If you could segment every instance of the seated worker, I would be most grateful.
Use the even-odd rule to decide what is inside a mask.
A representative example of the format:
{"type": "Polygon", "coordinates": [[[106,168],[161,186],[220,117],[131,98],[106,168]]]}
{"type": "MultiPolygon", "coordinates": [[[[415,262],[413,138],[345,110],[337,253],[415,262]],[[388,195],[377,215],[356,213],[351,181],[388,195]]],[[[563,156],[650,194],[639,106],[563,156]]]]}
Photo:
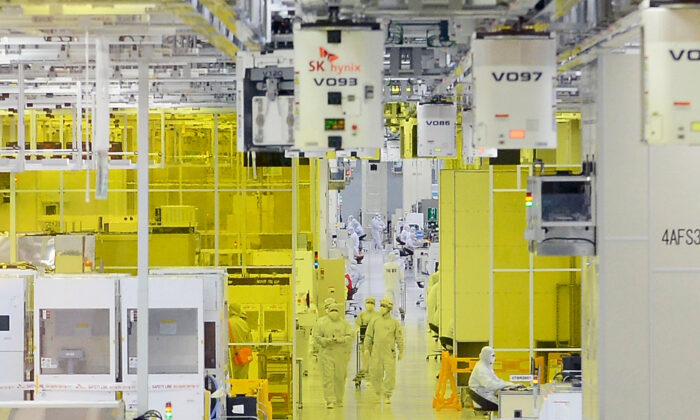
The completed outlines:
{"type": "Polygon", "coordinates": [[[405,243],[402,239],[402,235],[404,230],[406,227],[401,221],[400,224],[397,230],[397,234],[395,238],[396,242],[401,245],[405,245],[405,243]]]}
{"type": "Polygon", "coordinates": [[[400,251],[400,256],[410,256],[414,255],[414,248],[416,244],[416,237],[415,228],[409,228],[411,229],[405,227],[401,235],[401,240],[404,246],[400,251]]]}
{"type": "Polygon", "coordinates": [[[495,360],[495,352],[492,347],[484,346],[480,353],[480,359],[477,363],[472,372],[468,384],[470,389],[493,404],[492,406],[481,406],[484,410],[494,411],[498,409],[498,399],[496,392],[505,388],[511,387],[515,387],[515,384],[503,380],[496,376],[493,367],[495,360]]]}

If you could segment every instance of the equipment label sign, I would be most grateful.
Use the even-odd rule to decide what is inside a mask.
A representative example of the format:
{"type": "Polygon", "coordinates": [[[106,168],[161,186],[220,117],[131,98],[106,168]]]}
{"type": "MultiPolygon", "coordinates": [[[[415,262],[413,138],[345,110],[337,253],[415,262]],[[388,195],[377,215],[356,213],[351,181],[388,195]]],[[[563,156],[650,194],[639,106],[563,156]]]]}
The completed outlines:
{"type": "Polygon", "coordinates": [[[513,382],[532,382],[533,380],[533,375],[510,375],[510,381],[513,382]]]}
{"type": "Polygon", "coordinates": [[[692,229],[694,228],[666,228],[663,233],[661,240],[662,243],[667,246],[696,246],[700,245],[700,228],[692,229]]]}
{"type": "Polygon", "coordinates": [[[264,286],[285,285],[289,285],[291,280],[287,277],[277,278],[233,278],[229,277],[228,282],[228,286],[264,286]]]}
{"type": "Polygon", "coordinates": [[[53,362],[52,358],[48,358],[42,357],[40,360],[40,365],[42,369],[54,369],[58,368],[58,364],[53,362]]]}

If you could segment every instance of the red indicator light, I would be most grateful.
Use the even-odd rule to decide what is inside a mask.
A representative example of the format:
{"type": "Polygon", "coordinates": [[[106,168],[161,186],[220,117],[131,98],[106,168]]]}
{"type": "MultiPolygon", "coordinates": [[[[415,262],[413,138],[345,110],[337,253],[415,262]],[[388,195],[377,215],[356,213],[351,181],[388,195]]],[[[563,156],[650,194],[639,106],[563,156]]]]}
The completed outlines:
{"type": "Polygon", "coordinates": [[[355,124],[352,125],[352,130],[357,130],[357,125],[355,124]]]}
{"type": "Polygon", "coordinates": [[[524,139],[525,137],[525,130],[510,130],[509,135],[510,138],[513,139],[524,139]]]}
{"type": "Polygon", "coordinates": [[[498,118],[508,118],[509,116],[509,114],[496,114],[495,117],[498,118]]]}
{"type": "Polygon", "coordinates": [[[675,104],[673,105],[678,106],[691,106],[691,102],[687,101],[677,101],[673,103],[675,104]]]}

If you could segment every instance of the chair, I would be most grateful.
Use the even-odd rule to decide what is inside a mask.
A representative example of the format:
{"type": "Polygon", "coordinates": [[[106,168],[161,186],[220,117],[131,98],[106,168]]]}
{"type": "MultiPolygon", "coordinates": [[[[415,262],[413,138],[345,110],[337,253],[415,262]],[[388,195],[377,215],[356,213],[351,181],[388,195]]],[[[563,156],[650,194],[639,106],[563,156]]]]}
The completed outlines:
{"type": "Polygon", "coordinates": [[[473,407],[475,414],[489,414],[490,417],[492,417],[492,413],[498,411],[498,405],[486,399],[474,391],[470,388],[467,388],[468,393],[473,403],[479,406],[479,408],[473,407]]]}
{"type": "MultiPolygon", "coordinates": [[[[423,303],[425,303],[425,297],[424,293],[419,293],[418,300],[416,301],[416,305],[419,306],[423,303]]],[[[424,281],[416,280],[416,283],[419,289],[424,289],[425,287],[425,283],[424,281]]]]}
{"type": "Polygon", "coordinates": [[[360,307],[358,302],[354,298],[355,294],[357,293],[359,282],[354,285],[351,278],[349,274],[346,274],[346,286],[347,292],[346,301],[345,314],[350,314],[357,318],[359,311],[360,313],[360,307]]]}

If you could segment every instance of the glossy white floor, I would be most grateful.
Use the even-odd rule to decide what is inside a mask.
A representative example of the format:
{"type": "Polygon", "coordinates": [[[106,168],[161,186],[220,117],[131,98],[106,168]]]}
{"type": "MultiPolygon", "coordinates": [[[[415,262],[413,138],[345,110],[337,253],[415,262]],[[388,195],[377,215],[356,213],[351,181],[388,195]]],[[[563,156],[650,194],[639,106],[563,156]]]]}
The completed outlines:
{"type": "MultiPolygon", "coordinates": [[[[326,409],[320,375],[316,364],[310,363],[308,376],[303,378],[302,391],[303,408],[297,410],[295,418],[307,420],[324,419],[350,420],[357,419],[387,420],[400,419],[483,419],[483,416],[475,416],[473,412],[466,408],[460,412],[453,410],[443,410],[436,413],[432,408],[432,399],[437,382],[434,376],[430,377],[426,360],[426,325],[424,304],[419,307],[416,303],[418,296],[425,290],[418,288],[412,273],[407,272],[407,310],[404,324],[405,344],[405,358],[397,364],[396,389],[390,405],[380,402],[371,388],[365,381],[358,391],[352,379],[356,373],[356,362],[354,354],[349,366],[345,400],[345,406],[341,408],[326,409]]],[[[371,295],[378,299],[384,296],[384,285],[382,269],[384,255],[377,252],[368,252],[364,261],[360,266],[366,277],[364,283],[360,285],[355,299],[363,304],[366,296],[371,295]]],[[[354,326],[354,317],[348,314],[347,318],[354,326]]]]}

